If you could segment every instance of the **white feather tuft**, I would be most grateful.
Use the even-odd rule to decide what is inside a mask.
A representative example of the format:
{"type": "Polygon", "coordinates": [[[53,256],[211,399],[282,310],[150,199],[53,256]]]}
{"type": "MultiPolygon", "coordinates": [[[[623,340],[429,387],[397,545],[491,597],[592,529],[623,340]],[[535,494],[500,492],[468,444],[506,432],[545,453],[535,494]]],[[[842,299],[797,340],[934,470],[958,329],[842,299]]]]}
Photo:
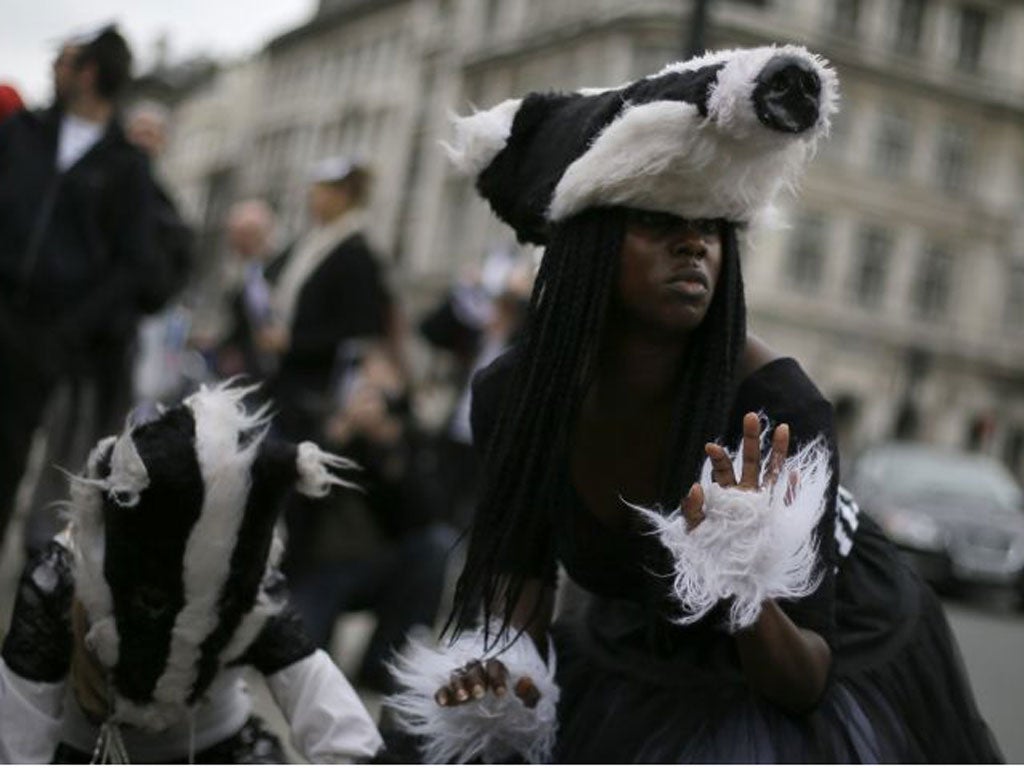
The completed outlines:
{"type": "MultiPolygon", "coordinates": [[[[732,598],[729,614],[729,630],[735,631],[755,623],[765,599],[797,599],[814,591],[824,574],[817,568],[815,527],[826,508],[830,475],[830,451],[820,437],[786,460],[775,486],[755,492],[722,487],[712,481],[712,464],[706,460],[700,481],[705,495],[705,519],[690,532],[680,509],[667,516],[637,507],[672,556],[674,565],[673,591],[683,613],[674,620],[681,625],[696,622],[721,601],[732,598]],[[788,478],[795,472],[797,486],[791,488],[788,478]]],[[[742,461],[739,449],[733,457],[738,476],[742,461]]]]}
{"type": "Polygon", "coordinates": [[[296,487],[299,492],[308,497],[317,498],[325,496],[329,493],[332,486],[339,486],[358,489],[358,485],[342,479],[333,473],[330,469],[356,469],[359,465],[341,456],[323,451],[315,443],[307,441],[298,445],[296,462],[299,479],[296,487]]]}
{"type": "Polygon", "coordinates": [[[75,594],[84,607],[91,626],[99,625],[106,628],[89,633],[91,649],[106,667],[113,667],[119,657],[119,636],[113,617],[113,603],[111,591],[104,575],[105,541],[103,515],[103,493],[105,485],[99,478],[99,462],[113,447],[118,438],[111,436],[100,440],[88,457],[84,476],[70,475],[70,525],[68,539],[69,548],[73,555],[75,594]]]}
{"type": "Polygon", "coordinates": [[[555,678],[554,646],[549,641],[548,664],[543,660],[529,637],[523,634],[509,644],[509,638],[492,631],[488,638],[499,653],[487,653],[482,630],[462,636],[452,644],[441,648],[433,648],[412,639],[390,668],[400,692],[387,698],[385,705],[391,709],[403,730],[422,739],[425,763],[467,763],[478,759],[490,763],[501,763],[517,757],[532,763],[550,762],[557,734],[557,705],[560,693],[555,678]],[[497,657],[509,669],[509,690],[500,697],[488,690],[483,699],[451,707],[441,707],[434,699],[435,691],[448,684],[452,671],[474,659],[489,657],[497,657]],[[525,675],[531,678],[541,695],[535,708],[529,709],[512,691],[516,681],[525,675]]]}
{"type": "Polygon", "coordinates": [[[141,493],[150,484],[148,473],[129,431],[125,432],[114,443],[110,463],[110,472],[106,480],[106,489],[118,505],[125,507],[134,507],[139,503],[141,493]]]}
{"type": "Polygon", "coordinates": [[[510,135],[513,121],[521,103],[521,99],[509,99],[488,110],[480,111],[465,117],[453,116],[452,121],[455,134],[452,144],[442,144],[452,162],[460,172],[466,175],[475,175],[484,170],[505,146],[510,135]]]}

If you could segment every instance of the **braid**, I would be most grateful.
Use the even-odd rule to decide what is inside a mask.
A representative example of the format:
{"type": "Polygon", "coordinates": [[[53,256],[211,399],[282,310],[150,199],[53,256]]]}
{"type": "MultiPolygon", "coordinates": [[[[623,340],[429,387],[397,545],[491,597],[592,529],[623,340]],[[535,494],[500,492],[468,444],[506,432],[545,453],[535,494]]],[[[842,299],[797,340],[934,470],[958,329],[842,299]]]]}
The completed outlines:
{"type": "MultiPolygon", "coordinates": [[[[625,232],[625,210],[616,208],[587,210],[559,225],[552,234],[533,289],[521,348],[490,444],[485,449],[480,499],[470,538],[465,566],[456,588],[454,607],[445,629],[454,628],[455,635],[475,625],[482,610],[486,633],[493,617],[507,630],[528,576],[522,564],[540,557],[545,562],[555,559],[551,517],[559,506],[570,436],[581,402],[595,376],[599,350],[612,302],[625,232]]],[[[685,480],[696,477],[704,457],[704,443],[723,434],[732,398],[736,364],[745,339],[745,309],[734,225],[722,226],[723,262],[719,282],[706,319],[696,331],[686,357],[672,423],[672,445],[664,475],[664,502],[675,507],[685,480]]]]}
{"type": "Polygon", "coordinates": [[[456,634],[474,624],[482,607],[487,628],[495,606],[503,605],[502,627],[507,628],[511,612],[523,590],[526,576],[500,568],[539,551],[546,559],[554,555],[549,516],[557,501],[558,485],[555,469],[567,448],[578,405],[593,376],[611,293],[616,281],[624,231],[624,215],[614,210],[588,210],[559,226],[553,235],[538,273],[521,342],[522,358],[514,368],[506,399],[484,460],[481,493],[463,573],[456,588],[455,605],[448,626],[454,625],[456,634]]]}

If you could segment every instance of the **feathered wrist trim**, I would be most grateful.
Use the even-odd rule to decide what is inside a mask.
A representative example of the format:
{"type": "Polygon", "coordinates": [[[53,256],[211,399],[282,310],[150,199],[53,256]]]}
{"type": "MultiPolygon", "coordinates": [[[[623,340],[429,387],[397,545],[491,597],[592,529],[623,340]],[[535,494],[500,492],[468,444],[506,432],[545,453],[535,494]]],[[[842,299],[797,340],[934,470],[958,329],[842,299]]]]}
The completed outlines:
{"type": "MultiPolygon", "coordinates": [[[[712,481],[711,460],[705,461],[700,480],[705,496],[704,520],[690,531],[679,508],[667,516],[638,507],[673,558],[673,592],[683,611],[674,621],[686,625],[698,621],[720,601],[731,600],[727,627],[734,632],[755,623],[766,598],[795,599],[811,594],[824,575],[815,567],[817,546],[815,529],[827,503],[830,476],[830,452],[822,439],[817,439],[786,460],[774,487],[751,491],[723,487],[712,481]]],[[[738,477],[742,460],[740,450],[733,456],[738,477]]]]}
{"type": "Polygon", "coordinates": [[[483,630],[462,634],[453,644],[430,647],[412,639],[390,668],[400,692],[387,698],[385,705],[391,709],[400,727],[408,733],[421,738],[425,763],[464,763],[480,759],[489,763],[507,762],[515,756],[532,763],[549,762],[557,734],[557,708],[559,689],[555,681],[555,654],[553,644],[549,641],[547,663],[539,654],[532,640],[524,634],[511,641],[513,635],[490,632],[486,649],[483,630]],[[448,684],[454,671],[471,660],[499,659],[509,671],[507,691],[500,696],[488,689],[483,698],[454,706],[441,707],[435,699],[435,692],[448,684]],[[541,696],[531,709],[512,691],[521,677],[530,677],[541,696]]]}

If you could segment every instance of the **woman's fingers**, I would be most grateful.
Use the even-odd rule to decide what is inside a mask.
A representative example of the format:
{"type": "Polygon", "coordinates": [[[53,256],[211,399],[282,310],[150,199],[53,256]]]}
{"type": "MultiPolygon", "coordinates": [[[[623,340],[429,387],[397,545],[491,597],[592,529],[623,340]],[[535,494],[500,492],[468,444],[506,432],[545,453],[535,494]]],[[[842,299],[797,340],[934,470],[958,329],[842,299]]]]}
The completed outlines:
{"type": "Polygon", "coordinates": [[[434,697],[435,701],[439,706],[444,707],[451,705],[454,701],[454,696],[449,686],[443,686],[435,692],[434,697]]]}
{"type": "Polygon", "coordinates": [[[765,482],[765,486],[769,488],[773,487],[777,481],[788,453],[789,443],[789,428],[787,424],[781,424],[774,431],[765,482]]]}
{"type": "Polygon", "coordinates": [[[457,706],[483,698],[489,688],[499,697],[507,692],[509,674],[506,666],[498,659],[491,659],[485,662],[475,659],[452,672],[448,684],[438,689],[434,695],[435,702],[441,707],[457,706]]]}
{"type": "Polygon", "coordinates": [[[465,674],[464,669],[459,669],[452,673],[448,686],[452,693],[454,703],[459,704],[464,703],[469,700],[470,696],[468,687],[465,683],[465,674]]]}
{"type": "Polygon", "coordinates": [[[722,487],[730,487],[736,484],[732,461],[728,455],[724,448],[714,443],[707,443],[705,447],[706,453],[712,464],[712,478],[715,483],[722,487]]]}
{"type": "Polygon", "coordinates": [[[465,686],[472,698],[478,700],[483,698],[486,693],[487,687],[487,677],[483,663],[478,660],[472,660],[465,666],[465,673],[462,679],[465,686]]]}
{"type": "Polygon", "coordinates": [[[699,483],[694,483],[681,505],[683,514],[686,521],[688,531],[694,530],[704,519],[704,495],[702,487],[699,483]]]}
{"type": "Polygon", "coordinates": [[[759,480],[761,459],[760,436],[760,422],[756,413],[750,412],[744,416],[743,423],[742,456],[742,467],[739,487],[746,489],[757,489],[759,480]]]}
{"type": "Polygon", "coordinates": [[[541,694],[529,676],[523,676],[517,682],[514,689],[514,693],[523,703],[527,708],[531,709],[535,708],[541,697],[541,694]]]}
{"type": "Polygon", "coordinates": [[[507,692],[508,678],[508,670],[502,662],[496,659],[490,659],[486,665],[486,673],[489,686],[497,696],[502,696],[507,692]]]}

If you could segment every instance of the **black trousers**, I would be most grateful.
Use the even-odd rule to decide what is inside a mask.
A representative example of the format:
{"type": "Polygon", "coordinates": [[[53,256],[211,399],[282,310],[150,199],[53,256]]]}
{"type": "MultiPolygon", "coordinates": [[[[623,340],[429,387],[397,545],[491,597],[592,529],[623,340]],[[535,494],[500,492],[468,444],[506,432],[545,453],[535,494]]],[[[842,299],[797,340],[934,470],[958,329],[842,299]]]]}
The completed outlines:
{"type": "Polygon", "coordinates": [[[55,377],[49,363],[53,361],[32,353],[31,330],[8,320],[0,320],[0,546],[14,509],[18,487],[25,470],[34,433],[41,421],[46,404],[53,389],[55,377]]]}
{"type": "Polygon", "coordinates": [[[0,305],[0,545],[13,514],[19,485],[25,471],[34,433],[42,424],[52,396],[60,385],[73,394],[74,406],[65,409],[58,423],[47,424],[52,438],[39,487],[33,488],[29,545],[39,544],[30,533],[41,529],[34,519],[37,514],[51,514],[52,502],[67,498],[67,481],[53,465],[77,472],[84,466],[89,450],[100,437],[120,431],[131,403],[131,371],[132,349],[130,338],[115,340],[72,351],[58,343],[49,327],[40,321],[20,317],[0,305]]]}

